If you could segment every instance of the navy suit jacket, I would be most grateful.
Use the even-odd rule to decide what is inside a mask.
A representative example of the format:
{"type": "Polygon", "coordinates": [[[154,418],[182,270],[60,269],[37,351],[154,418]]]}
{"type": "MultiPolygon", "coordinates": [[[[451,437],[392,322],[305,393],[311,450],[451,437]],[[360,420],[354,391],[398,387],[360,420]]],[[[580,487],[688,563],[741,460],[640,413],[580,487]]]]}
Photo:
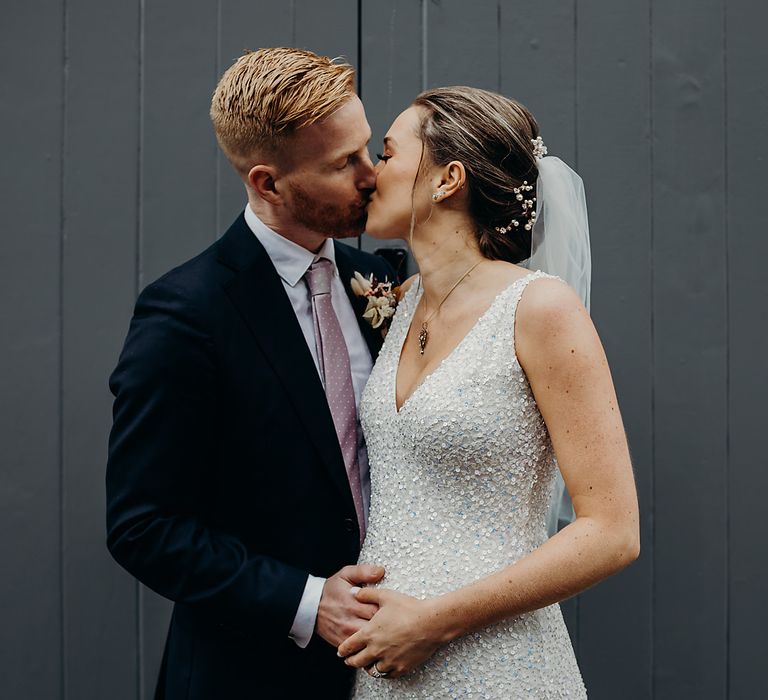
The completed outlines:
{"type": "MultiPolygon", "coordinates": [[[[108,547],[115,559],[145,585],[175,602],[156,697],[171,700],[197,700],[348,696],[351,674],[330,645],[315,635],[305,650],[287,638],[309,573],[326,577],[358,559],[359,535],[355,511],[335,430],[319,376],[292,307],[270,259],[241,216],[218,242],[149,286],[140,294],[122,353],[109,385],[115,397],[106,480],[108,547]]],[[[394,279],[392,268],[381,258],[336,243],[337,266],[374,360],[382,344],[381,334],[360,317],[366,302],[348,290],[353,271],[394,279]]]]}

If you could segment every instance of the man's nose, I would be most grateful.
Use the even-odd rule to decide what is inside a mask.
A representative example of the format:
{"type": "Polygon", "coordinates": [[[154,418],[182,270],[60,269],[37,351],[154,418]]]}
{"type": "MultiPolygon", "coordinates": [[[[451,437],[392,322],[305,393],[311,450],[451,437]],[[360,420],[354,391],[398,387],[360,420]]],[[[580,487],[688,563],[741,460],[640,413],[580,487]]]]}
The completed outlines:
{"type": "Polygon", "coordinates": [[[376,169],[371,160],[367,152],[362,162],[364,170],[363,176],[360,181],[359,185],[359,189],[375,189],[376,185],[377,173],[376,169]]]}

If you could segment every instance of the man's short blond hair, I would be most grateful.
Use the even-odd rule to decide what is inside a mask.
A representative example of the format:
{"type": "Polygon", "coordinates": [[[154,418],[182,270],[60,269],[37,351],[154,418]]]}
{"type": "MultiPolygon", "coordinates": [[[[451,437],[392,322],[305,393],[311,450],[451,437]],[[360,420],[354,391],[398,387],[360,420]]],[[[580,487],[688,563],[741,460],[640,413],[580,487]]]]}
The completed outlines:
{"type": "Polygon", "coordinates": [[[210,113],[218,141],[224,153],[236,169],[243,175],[256,163],[255,159],[273,153],[294,132],[332,114],[354,95],[354,68],[350,65],[297,48],[267,48],[247,52],[233,63],[220,80],[213,95],[210,113]]]}

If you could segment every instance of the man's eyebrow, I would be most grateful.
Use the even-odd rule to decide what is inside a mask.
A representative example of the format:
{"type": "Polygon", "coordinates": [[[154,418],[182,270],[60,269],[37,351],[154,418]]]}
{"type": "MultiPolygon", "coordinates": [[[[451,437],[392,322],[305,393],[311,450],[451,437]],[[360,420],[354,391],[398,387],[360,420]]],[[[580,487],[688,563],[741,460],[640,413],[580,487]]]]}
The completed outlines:
{"type": "Polygon", "coordinates": [[[372,136],[371,134],[361,148],[359,148],[352,152],[350,155],[356,153],[363,148],[367,148],[369,146],[372,136]]]}
{"type": "Polygon", "coordinates": [[[371,137],[370,135],[364,145],[354,150],[349,150],[339,151],[331,160],[339,160],[343,158],[347,158],[356,154],[363,148],[366,148],[370,142],[371,137]]]}
{"type": "Polygon", "coordinates": [[[354,150],[346,152],[342,157],[347,157],[352,156],[356,154],[363,148],[367,148],[372,138],[372,133],[366,141],[362,146],[354,150]]]}

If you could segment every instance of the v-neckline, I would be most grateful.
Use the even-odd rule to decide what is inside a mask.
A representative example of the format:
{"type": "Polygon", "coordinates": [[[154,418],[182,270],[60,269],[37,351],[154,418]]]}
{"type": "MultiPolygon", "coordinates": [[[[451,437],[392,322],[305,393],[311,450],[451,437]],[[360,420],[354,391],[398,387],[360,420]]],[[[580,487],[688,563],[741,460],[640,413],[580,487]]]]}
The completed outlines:
{"type": "Polygon", "coordinates": [[[423,293],[423,288],[420,289],[418,294],[414,296],[412,313],[398,348],[397,361],[394,371],[393,394],[393,405],[395,413],[398,417],[414,397],[434,375],[438,373],[448,360],[452,358],[462,346],[475,331],[494,308],[502,297],[519,282],[534,275],[539,271],[533,271],[513,281],[498,292],[489,305],[480,315],[465,334],[451,350],[436,366],[431,372],[424,376],[422,380],[414,387],[398,408],[397,402],[398,386],[398,377],[404,346],[412,326],[416,308],[423,293]]]}

